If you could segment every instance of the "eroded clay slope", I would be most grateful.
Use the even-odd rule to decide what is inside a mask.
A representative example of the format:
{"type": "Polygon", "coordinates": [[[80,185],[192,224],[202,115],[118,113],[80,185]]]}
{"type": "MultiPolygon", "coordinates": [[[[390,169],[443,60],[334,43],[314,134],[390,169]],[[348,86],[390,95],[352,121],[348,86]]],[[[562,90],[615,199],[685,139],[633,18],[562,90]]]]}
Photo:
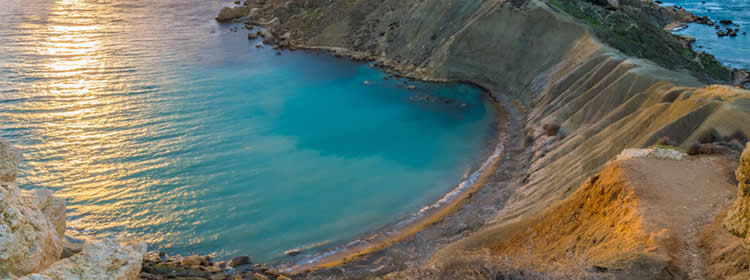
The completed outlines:
{"type": "Polygon", "coordinates": [[[681,160],[641,156],[608,163],[601,173],[588,179],[569,197],[534,216],[514,224],[483,230],[448,247],[435,256],[434,261],[438,266],[450,262],[455,254],[467,255],[489,248],[492,255],[527,261],[524,265],[533,270],[559,271],[578,267],[583,270],[597,270],[599,275],[612,274],[620,279],[702,279],[706,271],[699,235],[729,203],[735,188],[731,174],[736,166],[736,159],[731,156],[713,156],[689,157],[685,155],[681,160]]]}

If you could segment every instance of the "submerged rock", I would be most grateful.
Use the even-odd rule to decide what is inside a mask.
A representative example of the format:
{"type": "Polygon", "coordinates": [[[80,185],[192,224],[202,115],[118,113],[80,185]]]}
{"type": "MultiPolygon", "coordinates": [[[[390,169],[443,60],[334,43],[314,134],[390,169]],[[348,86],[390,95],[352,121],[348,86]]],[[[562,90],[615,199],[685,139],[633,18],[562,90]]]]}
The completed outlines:
{"type": "Polygon", "coordinates": [[[141,269],[142,258],[146,251],[146,244],[142,243],[133,245],[122,245],[117,241],[110,239],[105,239],[90,242],[85,244],[81,253],[55,263],[44,271],[23,277],[18,280],[55,279],[53,280],[74,279],[101,279],[124,280],[136,279],[141,269]]]}
{"type": "Polygon", "coordinates": [[[737,199],[729,211],[723,225],[729,232],[738,237],[743,238],[745,247],[750,248],[750,224],[750,143],[748,143],[741,157],[740,164],[736,172],[736,178],[739,183],[738,186],[737,199]]]}
{"type": "Polygon", "coordinates": [[[7,277],[11,275],[21,275],[42,270],[58,260],[62,252],[65,226],[65,206],[63,200],[52,196],[50,192],[45,190],[25,191],[20,190],[14,181],[17,173],[17,163],[20,159],[20,153],[5,140],[0,140],[0,195],[0,224],[0,278],[7,277]]]}

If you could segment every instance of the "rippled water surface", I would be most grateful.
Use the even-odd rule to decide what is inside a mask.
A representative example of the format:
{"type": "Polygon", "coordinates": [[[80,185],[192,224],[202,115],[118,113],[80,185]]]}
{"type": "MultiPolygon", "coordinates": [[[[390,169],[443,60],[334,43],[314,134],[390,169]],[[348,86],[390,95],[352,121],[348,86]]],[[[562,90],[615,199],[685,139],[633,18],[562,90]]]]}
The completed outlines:
{"type": "Polygon", "coordinates": [[[732,25],[719,25],[724,32],[729,27],[734,29],[739,28],[740,30],[738,37],[717,37],[715,26],[710,26],[691,23],[688,28],[675,32],[678,34],[688,35],[697,38],[693,48],[699,51],[703,50],[713,55],[721,62],[733,68],[750,69],[750,36],[741,32],[746,32],[750,35],[750,1],[746,0],[716,0],[712,1],[696,0],[671,0],[665,1],[663,5],[670,6],[678,6],[682,7],[698,16],[707,16],[713,21],[718,24],[721,19],[729,19],[733,21],[732,25]]]}
{"type": "Polygon", "coordinates": [[[323,55],[295,52],[278,56],[269,48],[255,49],[256,42],[248,41],[244,30],[229,32],[230,25],[220,25],[212,20],[219,8],[230,3],[204,0],[1,0],[0,5],[0,134],[23,150],[25,159],[18,182],[25,188],[50,188],[68,201],[68,234],[74,237],[111,236],[148,241],[151,249],[183,254],[218,252],[219,257],[247,253],[259,260],[269,260],[282,255],[284,250],[314,244],[347,240],[412,213],[449,191],[487,154],[487,143],[493,132],[494,112],[479,90],[468,86],[417,84],[417,91],[406,90],[399,81],[381,79],[384,75],[368,67],[323,55]],[[364,80],[376,81],[374,85],[363,85],[364,80]]]}

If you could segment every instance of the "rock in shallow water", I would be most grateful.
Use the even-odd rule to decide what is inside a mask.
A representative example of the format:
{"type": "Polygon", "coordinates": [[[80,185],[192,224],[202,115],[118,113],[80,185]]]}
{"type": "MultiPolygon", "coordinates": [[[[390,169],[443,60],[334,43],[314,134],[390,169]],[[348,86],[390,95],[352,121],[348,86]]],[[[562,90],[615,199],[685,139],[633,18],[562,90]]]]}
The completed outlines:
{"type": "Polygon", "coordinates": [[[237,256],[232,258],[229,263],[231,265],[229,266],[235,267],[240,265],[249,264],[250,262],[250,257],[246,255],[242,255],[244,256],[237,256]]]}
{"type": "Polygon", "coordinates": [[[250,11],[248,7],[240,6],[242,7],[223,7],[216,18],[217,21],[223,22],[228,21],[248,15],[250,11]]]}

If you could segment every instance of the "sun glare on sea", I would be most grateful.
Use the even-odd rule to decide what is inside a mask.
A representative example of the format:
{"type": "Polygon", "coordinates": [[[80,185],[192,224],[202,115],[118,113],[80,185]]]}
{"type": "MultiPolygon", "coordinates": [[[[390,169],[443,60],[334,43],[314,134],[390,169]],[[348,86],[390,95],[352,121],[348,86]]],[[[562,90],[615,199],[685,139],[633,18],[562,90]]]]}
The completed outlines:
{"type": "MultiPolygon", "coordinates": [[[[25,23],[23,28],[35,30],[38,44],[28,45],[26,53],[45,58],[34,66],[40,78],[27,91],[37,99],[54,98],[52,102],[39,102],[35,110],[46,111],[46,122],[41,123],[40,137],[48,140],[48,148],[66,151],[66,159],[53,167],[66,169],[70,178],[88,178],[74,183],[60,181],[59,174],[46,169],[45,165],[31,166],[36,170],[35,175],[43,182],[52,182],[53,187],[67,187],[75,190],[58,194],[73,200],[84,200],[95,193],[100,196],[113,179],[119,177],[128,170],[119,164],[100,160],[105,156],[96,151],[105,146],[111,149],[118,144],[121,136],[114,132],[106,133],[101,128],[115,127],[127,125],[118,113],[129,109],[126,102],[120,102],[122,97],[106,93],[120,90],[125,88],[115,75],[105,70],[124,63],[106,49],[112,33],[116,32],[118,27],[110,24],[106,16],[107,5],[81,0],[58,0],[53,5],[46,21],[25,23]]],[[[92,205],[84,212],[99,213],[107,210],[105,205],[92,205]]],[[[106,157],[117,157],[121,155],[106,155],[106,157]]],[[[85,219],[76,222],[86,224],[85,219]]]]}

